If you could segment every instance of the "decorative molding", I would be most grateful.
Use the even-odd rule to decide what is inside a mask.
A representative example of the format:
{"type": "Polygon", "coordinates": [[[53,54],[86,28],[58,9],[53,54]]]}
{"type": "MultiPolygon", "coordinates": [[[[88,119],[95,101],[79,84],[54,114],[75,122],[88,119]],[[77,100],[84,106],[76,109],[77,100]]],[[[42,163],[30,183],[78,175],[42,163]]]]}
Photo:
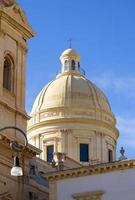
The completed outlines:
{"type": "Polygon", "coordinates": [[[28,120],[29,118],[30,120],[30,116],[27,115],[27,113],[18,108],[15,108],[15,106],[12,106],[8,104],[8,103],[1,100],[0,99],[0,104],[4,106],[4,108],[6,108],[11,111],[15,112],[23,117],[23,118],[28,120]]]}
{"type": "Polygon", "coordinates": [[[45,136],[41,137],[43,138],[43,143],[46,147],[47,143],[49,143],[52,142],[50,143],[58,142],[62,139],[58,137],[53,137],[45,138],[45,136]]]}
{"type": "MultiPolygon", "coordinates": [[[[13,141],[13,137],[6,136],[6,134],[1,132],[0,135],[0,145],[5,145],[9,147],[10,142],[13,141]]],[[[28,144],[28,148],[27,146],[26,150],[24,150],[24,155],[25,153],[32,154],[35,156],[35,155],[39,155],[42,151],[34,146],[30,144],[28,144]]],[[[1,159],[1,155],[0,157],[1,159]]]]}
{"type": "Polygon", "coordinates": [[[76,194],[72,195],[73,199],[78,200],[101,200],[101,198],[104,193],[103,191],[97,191],[93,192],[88,192],[76,194]]]}
{"type": "MultiPolygon", "coordinates": [[[[83,108],[83,112],[84,111],[88,112],[89,113],[96,113],[96,116],[98,112],[99,113],[103,112],[103,115],[107,117],[112,118],[112,121],[113,119],[116,123],[115,119],[116,120],[114,116],[109,112],[105,111],[107,110],[102,110],[102,111],[98,108],[92,107],[94,108],[90,107],[91,108],[85,107],[87,108],[83,108]],[[89,111],[87,110],[90,109],[89,111]]],[[[61,107],[53,108],[46,108],[36,113],[54,112],[60,112],[58,111],[62,112],[65,111],[63,112],[68,111],[70,110],[71,113],[71,107],[69,110],[68,108],[63,106],[64,107],[59,106],[61,107]]],[[[72,108],[72,111],[79,112],[77,111],[81,112],[82,110],[82,109],[78,110],[80,108],[75,109],[77,108],[72,108]]]]}
{"type": "Polygon", "coordinates": [[[7,34],[5,30],[3,29],[1,29],[0,32],[0,37],[4,38],[7,34]]]}
{"type": "Polygon", "coordinates": [[[109,146],[115,147],[116,143],[116,142],[113,137],[109,136],[105,134],[105,140],[107,145],[111,145],[109,146]]]}
{"type": "Polygon", "coordinates": [[[16,61],[15,57],[16,58],[15,54],[11,51],[9,50],[5,50],[3,56],[3,61],[4,63],[4,58],[7,56],[9,56],[14,65],[16,64],[15,61],[16,61]]]}
{"type": "Polygon", "coordinates": [[[28,24],[27,20],[24,13],[20,7],[20,6],[16,4],[13,8],[13,11],[20,16],[21,19],[23,23],[28,24]]]}
{"type": "Polygon", "coordinates": [[[117,161],[110,163],[106,163],[100,164],[89,166],[84,166],[79,168],[73,169],[62,171],[45,174],[45,178],[49,180],[49,181],[56,180],[66,179],[70,178],[86,176],[90,176],[90,175],[106,173],[115,171],[128,169],[135,168],[135,159],[130,160],[117,161]]]}
{"type": "Polygon", "coordinates": [[[59,131],[63,134],[67,134],[72,133],[72,129],[62,129],[59,131]]]}
{"type": "Polygon", "coordinates": [[[21,23],[14,18],[7,14],[7,10],[2,8],[0,10],[0,20],[2,20],[8,23],[9,23],[9,25],[22,34],[23,38],[27,39],[33,37],[35,35],[31,28],[27,23],[28,22],[24,23],[21,23]]]}
{"type": "Polygon", "coordinates": [[[40,113],[40,118],[41,120],[47,118],[47,117],[51,117],[60,116],[60,113],[62,113],[57,111],[57,112],[54,111],[52,112],[40,113]]]}
{"type": "MultiPolygon", "coordinates": [[[[88,110],[83,111],[79,110],[81,111],[77,110],[61,110],[61,109],[58,111],[59,110],[55,111],[56,110],[45,111],[40,113],[40,117],[41,121],[46,120],[46,118],[55,117],[65,117],[69,116],[74,117],[80,117],[80,116],[82,117],[83,115],[83,118],[96,119],[97,117],[97,110],[88,111],[88,110]]],[[[101,117],[100,115],[100,120],[113,125],[114,124],[115,126],[114,121],[114,120],[110,114],[107,115],[106,113],[104,116],[104,113],[101,117]]]]}
{"type": "Polygon", "coordinates": [[[77,123],[92,125],[96,125],[95,124],[101,128],[101,127],[106,128],[111,131],[116,139],[119,137],[119,133],[118,129],[113,126],[102,121],[93,119],[79,118],[61,118],[57,119],[48,119],[44,121],[36,123],[30,126],[29,127],[28,132],[32,131],[33,130],[38,130],[36,129],[46,126],[44,125],[48,125],[52,124],[51,125],[55,123],[63,123],[61,122],[71,123],[73,122],[74,124],[77,123]]]}
{"type": "Polygon", "coordinates": [[[17,44],[19,48],[20,46],[21,50],[22,48],[26,55],[28,50],[25,44],[21,42],[18,41],[17,44]]]}
{"type": "Polygon", "coordinates": [[[84,111],[48,111],[50,112],[40,113],[40,119],[44,119],[48,117],[63,116],[82,116],[86,117],[86,116],[91,118],[91,117],[95,119],[96,117],[95,113],[94,112],[84,111]]]}

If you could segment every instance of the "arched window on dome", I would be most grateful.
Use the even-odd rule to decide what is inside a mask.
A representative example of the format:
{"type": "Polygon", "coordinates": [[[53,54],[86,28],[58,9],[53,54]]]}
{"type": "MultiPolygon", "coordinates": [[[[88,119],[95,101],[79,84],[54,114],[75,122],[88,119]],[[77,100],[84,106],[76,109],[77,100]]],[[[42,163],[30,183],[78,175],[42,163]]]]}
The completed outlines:
{"type": "Polygon", "coordinates": [[[75,70],[75,61],[73,59],[71,62],[71,69],[74,70],[75,70]]]}
{"type": "Polygon", "coordinates": [[[13,72],[14,70],[12,59],[11,60],[10,56],[5,56],[4,60],[3,71],[3,88],[4,88],[12,92],[13,90],[14,74],[13,72]]]}
{"type": "Polygon", "coordinates": [[[65,60],[64,64],[64,68],[66,71],[68,67],[66,66],[68,66],[68,62],[69,61],[65,60]]]}

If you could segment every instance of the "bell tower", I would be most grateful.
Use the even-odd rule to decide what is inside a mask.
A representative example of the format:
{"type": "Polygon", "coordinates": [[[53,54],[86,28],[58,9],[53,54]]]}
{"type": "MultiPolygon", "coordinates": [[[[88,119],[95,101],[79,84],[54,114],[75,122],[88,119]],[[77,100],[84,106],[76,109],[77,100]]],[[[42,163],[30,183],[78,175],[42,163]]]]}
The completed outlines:
{"type": "Polygon", "coordinates": [[[26,132],[26,124],[28,117],[25,110],[25,79],[26,68],[25,63],[27,51],[27,39],[28,39],[34,36],[34,34],[31,28],[28,23],[24,13],[21,8],[16,2],[15,0],[0,0],[0,127],[11,126],[15,126],[20,128],[26,132]]]}

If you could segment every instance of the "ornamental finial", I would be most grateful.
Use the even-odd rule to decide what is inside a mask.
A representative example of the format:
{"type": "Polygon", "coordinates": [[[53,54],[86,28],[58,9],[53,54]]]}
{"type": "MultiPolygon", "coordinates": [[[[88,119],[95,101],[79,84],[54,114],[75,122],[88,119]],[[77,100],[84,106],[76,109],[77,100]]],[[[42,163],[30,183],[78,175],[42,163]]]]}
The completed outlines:
{"type": "Polygon", "coordinates": [[[124,148],[122,147],[121,147],[120,151],[121,157],[120,155],[119,161],[127,159],[124,154],[125,152],[124,148]]]}
{"type": "Polygon", "coordinates": [[[69,48],[72,48],[72,39],[71,38],[68,40],[69,44],[69,48]]]}

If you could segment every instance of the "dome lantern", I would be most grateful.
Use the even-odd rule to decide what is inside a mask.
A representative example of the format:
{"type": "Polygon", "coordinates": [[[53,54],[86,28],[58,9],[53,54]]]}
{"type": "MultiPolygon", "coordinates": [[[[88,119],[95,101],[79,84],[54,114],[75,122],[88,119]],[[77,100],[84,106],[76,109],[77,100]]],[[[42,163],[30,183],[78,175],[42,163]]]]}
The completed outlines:
{"type": "Polygon", "coordinates": [[[73,72],[71,71],[76,72],[80,72],[80,57],[78,53],[74,50],[72,48],[68,48],[70,49],[67,49],[61,54],[60,59],[62,66],[61,72],[63,72],[61,73],[69,71],[73,72]]]}

